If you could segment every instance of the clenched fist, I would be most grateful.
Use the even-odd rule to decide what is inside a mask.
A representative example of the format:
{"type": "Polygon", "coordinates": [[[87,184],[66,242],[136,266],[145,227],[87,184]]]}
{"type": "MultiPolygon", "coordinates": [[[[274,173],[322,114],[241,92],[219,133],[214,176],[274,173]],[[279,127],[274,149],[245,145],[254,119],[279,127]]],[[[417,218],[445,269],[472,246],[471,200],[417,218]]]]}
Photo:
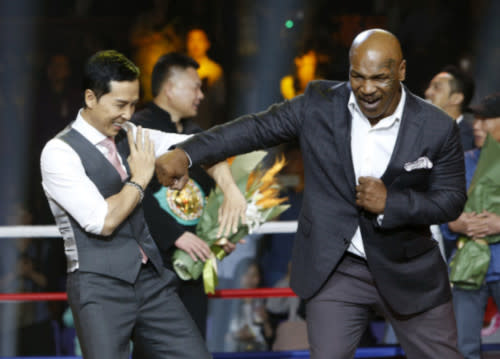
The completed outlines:
{"type": "Polygon", "coordinates": [[[189,160],[185,152],[180,149],[174,149],[157,158],[156,163],[156,172],[159,182],[164,186],[179,190],[182,189],[188,180],[188,172],[189,160]]]}
{"type": "Polygon", "coordinates": [[[360,183],[356,187],[356,204],[361,207],[370,212],[376,214],[381,214],[384,212],[386,203],[387,195],[387,190],[382,180],[378,178],[372,177],[359,177],[358,182],[360,183]]]}

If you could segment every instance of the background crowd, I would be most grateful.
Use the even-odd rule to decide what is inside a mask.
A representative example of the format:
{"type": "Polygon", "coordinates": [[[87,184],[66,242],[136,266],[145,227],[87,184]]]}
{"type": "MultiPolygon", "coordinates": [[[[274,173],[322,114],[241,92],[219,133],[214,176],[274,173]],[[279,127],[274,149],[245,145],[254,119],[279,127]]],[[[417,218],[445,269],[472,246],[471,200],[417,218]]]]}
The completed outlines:
{"type": "MultiPolygon", "coordinates": [[[[153,67],[160,56],[173,51],[187,54],[198,62],[204,97],[193,120],[199,128],[206,129],[245,113],[259,111],[282,99],[289,99],[303,92],[309,80],[320,79],[348,80],[348,49],[355,35],[366,28],[379,27],[388,29],[400,39],[409,70],[405,84],[411,91],[430,101],[456,119],[464,114],[461,127],[464,150],[473,148],[472,115],[466,113],[469,105],[498,90],[500,51],[498,45],[500,25],[494,22],[500,13],[500,3],[494,0],[429,0],[421,1],[367,0],[348,3],[327,1],[204,0],[178,1],[173,0],[123,1],[117,6],[111,2],[84,0],[64,1],[0,0],[0,98],[1,128],[0,225],[52,224],[53,220],[40,184],[39,159],[42,146],[71,121],[82,104],[80,79],[84,61],[97,50],[113,48],[129,56],[141,69],[141,108],[154,98],[150,85],[153,67]],[[451,100],[451,94],[463,92],[462,101],[451,100]]],[[[301,303],[290,298],[282,300],[210,300],[208,309],[206,338],[210,351],[270,350],[278,340],[278,325],[291,316],[299,323],[304,314],[301,303]]],[[[67,305],[62,302],[34,302],[30,303],[0,303],[0,355],[74,354],[74,330],[63,320],[67,305]]],[[[27,238],[0,241],[0,293],[65,291],[65,260],[62,240],[27,238]]],[[[253,236],[220,264],[219,288],[288,287],[293,234],[253,236]]],[[[281,217],[284,221],[297,219],[300,208],[303,179],[302,158],[295,144],[269,150],[270,161],[280,152],[286,153],[287,165],[280,175],[291,206],[281,217]]],[[[379,330],[375,320],[361,344],[370,345],[392,342],[390,331],[379,330]]],[[[441,239],[439,227],[434,238],[442,240],[444,257],[448,260],[455,243],[441,239]]]]}

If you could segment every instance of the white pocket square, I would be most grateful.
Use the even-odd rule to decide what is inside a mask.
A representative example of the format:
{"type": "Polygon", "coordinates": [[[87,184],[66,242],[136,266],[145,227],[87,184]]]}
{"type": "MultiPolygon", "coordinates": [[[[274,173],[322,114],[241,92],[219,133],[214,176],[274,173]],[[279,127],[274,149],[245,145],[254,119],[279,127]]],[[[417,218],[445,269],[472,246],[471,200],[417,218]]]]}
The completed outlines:
{"type": "Polygon", "coordinates": [[[428,158],[429,157],[423,156],[412,162],[408,162],[404,164],[404,169],[408,172],[419,169],[430,169],[434,166],[433,165],[432,161],[428,158]]]}

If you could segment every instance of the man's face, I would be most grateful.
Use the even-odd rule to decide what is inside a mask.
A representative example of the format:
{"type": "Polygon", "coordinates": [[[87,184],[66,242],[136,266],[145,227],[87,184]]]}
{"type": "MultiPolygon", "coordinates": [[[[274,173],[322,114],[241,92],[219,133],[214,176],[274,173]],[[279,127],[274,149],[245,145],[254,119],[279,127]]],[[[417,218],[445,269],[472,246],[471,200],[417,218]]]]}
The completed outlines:
{"type": "Polygon", "coordinates": [[[476,147],[481,148],[484,144],[488,132],[496,141],[500,142],[500,117],[492,118],[484,118],[476,116],[473,123],[474,137],[476,147]]]}
{"type": "Polygon", "coordinates": [[[124,123],[129,120],[134,112],[137,103],[139,99],[139,80],[132,81],[110,81],[110,91],[97,99],[92,90],[86,90],[85,95],[85,99],[88,115],[86,119],[89,123],[103,134],[110,137],[116,136],[124,123]]]}
{"type": "Polygon", "coordinates": [[[167,94],[170,110],[175,111],[175,115],[182,119],[183,118],[192,117],[197,115],[198,107],[204,96],[201,90],[202,83],[195,68],[190,67],[186,69],[178,69],[174,70],[174,74],[168,79],[167,88],[167,94]]]}
{"type": "Polygon", "coordinates": [[[446,110],[450,102],[451,91],[450,82],[453,78],[449,73],[443,72],[436,75],[431,81],[428,87],[425,92],[425,98],[431,102],[434,105],[442,109],[442,110],[446,110]]]}
{"type": "Polygon", "coordinates": [[[395,110],[400,100],[400,82],[405,79],[406,64],[403,59],[399,62],[387,56],[381,51],[357,51],[351,56],[350,77],[350,83],[358,105],[365,116],[372,122],[377,121],[392,114],[395,110]]]}

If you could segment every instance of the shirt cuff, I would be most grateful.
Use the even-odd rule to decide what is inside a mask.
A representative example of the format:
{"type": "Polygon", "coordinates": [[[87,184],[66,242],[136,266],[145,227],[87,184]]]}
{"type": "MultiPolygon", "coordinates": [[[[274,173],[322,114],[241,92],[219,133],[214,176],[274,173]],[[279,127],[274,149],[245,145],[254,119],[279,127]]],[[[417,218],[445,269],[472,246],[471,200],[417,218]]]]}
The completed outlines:
{"type": "Polygon", "coordinates": [[[187,157],[189,161],[188,169],[189,168],[193,167],[192,166],[192,161],[190,156],[187,152],[183,150],[187,157]]]}
{"type": "Polygon", "coordinates": [[[188,159],[189,163],[188,168],[191,168],[192,166],[192,161],[190,155],[182,148],[176,146],[178,145],[174,145],[170,147],[169,150],[179,149],[183,151],[188,159]]]}

